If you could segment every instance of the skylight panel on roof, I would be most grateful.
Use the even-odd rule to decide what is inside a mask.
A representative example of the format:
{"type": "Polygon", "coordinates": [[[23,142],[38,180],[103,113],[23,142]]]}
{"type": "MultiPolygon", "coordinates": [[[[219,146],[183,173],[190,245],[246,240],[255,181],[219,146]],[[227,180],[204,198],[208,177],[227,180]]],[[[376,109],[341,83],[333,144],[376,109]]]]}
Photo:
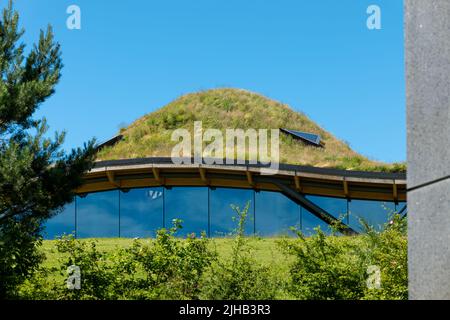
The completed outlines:
{"type": "Polygon", "coordinates": [[[321,139],[320,135],[315,134],[311,133],[294,130],[292,130],[281,128],[280,130],[292,136],[297,139],[299,139],[307,143],[309,143],[319,147],[322,146],[321,139]]]}

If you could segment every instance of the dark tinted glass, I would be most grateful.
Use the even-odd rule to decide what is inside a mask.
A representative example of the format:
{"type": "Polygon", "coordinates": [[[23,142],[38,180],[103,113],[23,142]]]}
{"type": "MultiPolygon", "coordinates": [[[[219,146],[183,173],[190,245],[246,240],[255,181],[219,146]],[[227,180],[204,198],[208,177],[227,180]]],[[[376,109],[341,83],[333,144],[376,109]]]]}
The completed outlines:
{"type": "Polygon", "coordinates": [[[294,137],[309,141],[310,142],[317,145],[320,144],[320,140],[321,140],[320,136],[315,134],[304,132],[294,130],[284,129],[282,130],[284,130],[288,133],[294,136],[294,137]]]}
{"type": "Polygon", "coordinates": [[[320,227],[321,230],[327,234],[331,234],[331,230],[328,224],[321,219],[317,217],[304,208],[301,208],[302,227],[302,231],[305,236],[309,236],[315,234],[316,232],[315,228],[320,227]]]}
{"type": "Polygon", "coordinates": [[[345,199],[328,197],[320,196],[315,196],[307,195],[306,198],[314,203],[323,209],[336,218],[340,220],[345,223],[348,223],[347,210],[347,200],[345,199]]]}
{"type": "Polygon", "coordinates": [[[85,197],[77,197],[77,237],[81,238],[98,237],[119,237],[119,190],[114,190],[112,191],[108,191],[89,194],[85,197]]]}
{"type": "Polygon", "coordinates": [[[251,236],[254,232],[254,219],[253,215],[254,211],[254,194],[253,190],[224,188],[218,188],[216,189],[211,189],[210,198],[210,212],[211,234],[212,237],[217,237],[229,235],[231,233],[237,228],[237,213],[232,209],[231,205],[237,206],[240,210],[244,210],[248,202],[250,205],[247,214],[247,218],[245,224],[245,233],[251,236]]]}
{"type": "Polygon", "coordinates": [[[405,202],[400,202],[395,206],[396,208],[396,212],[401,214],[403,215],[405,214],[407,210],[406,205],[407,207],[407,203],[405,202]]]}
{"type": "Polygon", "coordinates": [[[290,230],[291,227],[300,228],[300,209],[297,204],[282,194],[277,192],[260,191],[262,192],[256,192],[256,211],[255,216],[256,234],[263,236],[295,235],[290,230]]]}
{"type": "Polygon", "coordinates": [[[365,230],[363,224],[361,224],[361,219],[369,225],[373,227],[377,230],[381,230],[385,224],[389,221],[395,211],[395,204],[391,202],[373,201],[363,200],[353,200],[349,202],[349,225],[355,230],[359,232],[364,232],[365,230]]]}
{"type": "Polygon", "coordinates": [[[182,220],[182,228],[178,233],[179,236],[184,236],[188,234],[194,233],[199,237],[202,231],[208,232],[208,188],[204,187],[175,187],[170,189],[165,189],[165,228],[171,228],[173,219],[178,219],[182,220]]]}
{"type": "Polygon", "coordinates": [[[121,237],[128,237],[132,238],[137,237],[154,237],[157,230],[163,227],[163,192],[162,188],[144,188],[140,189],[132,189],[127,192],[120,192],[120,231],[121,237]]]}
{"type": "Polygon", "coordinates": [[[50,219],[45,223],[44,230],[44,239],[54,239],[58,236],[65,234],[71,234],[75,232],[75,201],[71,202],[73,203],[68,204],[64,207],[60,213],[50,219]]]}

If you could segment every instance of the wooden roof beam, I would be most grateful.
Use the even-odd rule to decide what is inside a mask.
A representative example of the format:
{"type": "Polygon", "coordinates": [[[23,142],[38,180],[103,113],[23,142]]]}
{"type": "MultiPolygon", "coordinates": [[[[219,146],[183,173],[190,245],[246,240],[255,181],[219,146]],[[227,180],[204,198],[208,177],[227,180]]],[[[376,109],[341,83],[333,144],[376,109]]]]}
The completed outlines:
{"type": "Polygon", "coordinates": [[[163,184],[163,180],[161,176],[160,175],[160,169],[155,167],[152,167],[152,170],[154,178],[158,183],[162,185],[163,184]]]}
{"type": "Polygon", "coordinates": [[[252,174],[250,171],[246,171],[247,180],[250,186],[254,187],[255,185],[252,174]]]}
{"type": "Polygon", "coordinates": [[[393,181],[393,196],[395,203],[398,203],[398,190],[397,185],[394,179],[393,181]]]}
{"type": "Polygon", "coordinates": [[[106,175],[108,179],[109,183],[110,183],[114,186],[116,187],[120,187],[120,185],[115,179],[115,175],[113,171],[106,171],[106,175]]]}
{"type": "Polygon", "coordinates": [[[348,198],[350,197],[348,183],[346,179],[345,178],[344,176],[343,181],[343,189],[345,197],[348,198]]]}
{"type": "Polygon", "coordinates": [[[300,180],[300,177],[296,175],[295,174],[294,178],[296,190],[299,192],[302,192],[303,190],[300,180]]]}
{"type": "Polygon", "coordinates": [[[206,169],[201,167],[199,169],[200,176],[202,181],[207,185],[211,184],[210,183],[210,182],[206,175],[206,169]]]}

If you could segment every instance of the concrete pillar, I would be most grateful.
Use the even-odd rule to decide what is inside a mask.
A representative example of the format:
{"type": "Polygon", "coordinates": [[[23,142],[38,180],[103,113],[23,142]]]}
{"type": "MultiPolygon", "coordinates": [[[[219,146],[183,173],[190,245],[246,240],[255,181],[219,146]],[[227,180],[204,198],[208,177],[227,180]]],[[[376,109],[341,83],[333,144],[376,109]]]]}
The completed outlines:
{"type": "Polygon", "coordinates": [[[405,0],[405,45],[407,89],[408,183],[409,292],[410,299],[450,299],[450,94],[450,0],[405,0]]]}

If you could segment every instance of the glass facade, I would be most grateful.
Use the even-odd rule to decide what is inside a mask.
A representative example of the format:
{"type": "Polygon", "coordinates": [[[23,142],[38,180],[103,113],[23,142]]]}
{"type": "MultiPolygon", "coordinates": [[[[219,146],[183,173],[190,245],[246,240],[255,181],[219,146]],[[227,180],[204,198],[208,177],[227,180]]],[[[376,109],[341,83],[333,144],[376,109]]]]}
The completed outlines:
{"type": "Polygon", "coordinates": [[[178,235],[183,236],[194,233],[198,236],[203,232],[208,233],[208,188],[198,187],[173,187],[175,188],[166,189],[164,193],[164,219],[166,228],[171,228],[173,219],[178,219],[182,220],[182,229],[178,231],[178,235]]]}
{"type": "Polygon", "coordinates": [[[396,204],[395,208],[396,212],[400,214],[402,216],[406,215],[407,213],[407,203],[405,202],[398,202],[400,203],[396,204]]]}
{"type": "Polygon", "coordinates": [[[58,213],[46,223],[44,233],[44,237],[48,239],[53,239],[64,234],[71,234],[75,233],[76,223],[75,219],[76,205],[75,201],[69,204],[68,204],[58,213]]]}
{"type": "Polygon", "coordinates": [[[114,191],[99,192],[88,194],[83,197],[77,197],[76,210],[76,234],[78,238],[104,237],[111,238],[120,236],[119,211],[119,190],[112,190],[114,191]]]}
{"type": "Polygon", "coordinates": [[[395,212],[395,203],[391,202],[376,201],[358,200],[350,200],[349,203],[349,226],[358,232],[365,232],[364,222],[378,230],[381,230],[383,227],[389,220],[395,212]]]}
{"type": "Polygon", "coordinates": [[[137,189],[133,189],[120,192],[120,237],[155,237],[155,231],[163,227],[163,221],[161,213],[163,209],[163,188],[141,188],[137,189]]]}
{"type": "Polygon", "coordinates": [[[301,218],[302,224],[301,229],[302,233],[306,236],[310,236],[316,233],[316,228],[320,227],[321,230],[326,234],[331,234],[331,230],[328,224],[304,208],[301,208],[301,218]]]}
{"type": "Polygon", "coordinates": [[[282,194],[277,192],[259,191],[261,192],[256,192],[256,217],[255,221],[256,231],[258,235],[267,237],[285,235],[296,235],[290,231],[291,226],[300,229],[300,206],[282,194]]]}
{"type": "Polygon", "coordinates": [[[344,223],[348,223],[348,202],[346,199],[318,196],[306,195],[305,197],[309,200],[317,205],[326,211],[330,214],[344,223]]]}
{"type": "MultiPolygon", "coordinates": [[[[152,188],[139,188],[127,190],[116,190],[92,193],[82,196],[77,196],[74,202],[66,206],[61,212],[46,222],[44,236],[49,240],[65,233],[75,233],[78,238],[99,237],[154,237],[157,230],[163,227],[170,228],[174,219],[182,220],[182,228],[177,234],[183,237],[192,233],[199,235],[203,231],[210,237],[223,237],[231,234],[237,228],[237,214],[232,208],[232,204],[242,210],[249,204],[245,229],[246,234],[267,237],[295,234],[290,231],[291,226],[301,230],[307,236],[314,234],[318,226],[328,234],[332,232],[328,224],[304,208],[278,192],[260,191],[249,189],[194,187],[175,187],[169,188],[156,187],[152,188]]],[[[406,203],[359,200],[350,200],[308,195],[305,197],[358,232],[365,232],[360,220],[365,221],[379,230],[391,217],[393,213],[402,209],[406,203]]]]}
{"type": "Polygon", "coordinates": [[[247,213],[247,217],[244,230],[246,235],[252,235],[254,232],[254,194],[253,190],[236,189],[228,188],[215,188],[210,190],[210,235],[214,237],[218,237],[230,235],[237,228],[237,212],[233,209],[233,205],[237,209],[244,210],[247,204],[249,205],[247,213]]]}

